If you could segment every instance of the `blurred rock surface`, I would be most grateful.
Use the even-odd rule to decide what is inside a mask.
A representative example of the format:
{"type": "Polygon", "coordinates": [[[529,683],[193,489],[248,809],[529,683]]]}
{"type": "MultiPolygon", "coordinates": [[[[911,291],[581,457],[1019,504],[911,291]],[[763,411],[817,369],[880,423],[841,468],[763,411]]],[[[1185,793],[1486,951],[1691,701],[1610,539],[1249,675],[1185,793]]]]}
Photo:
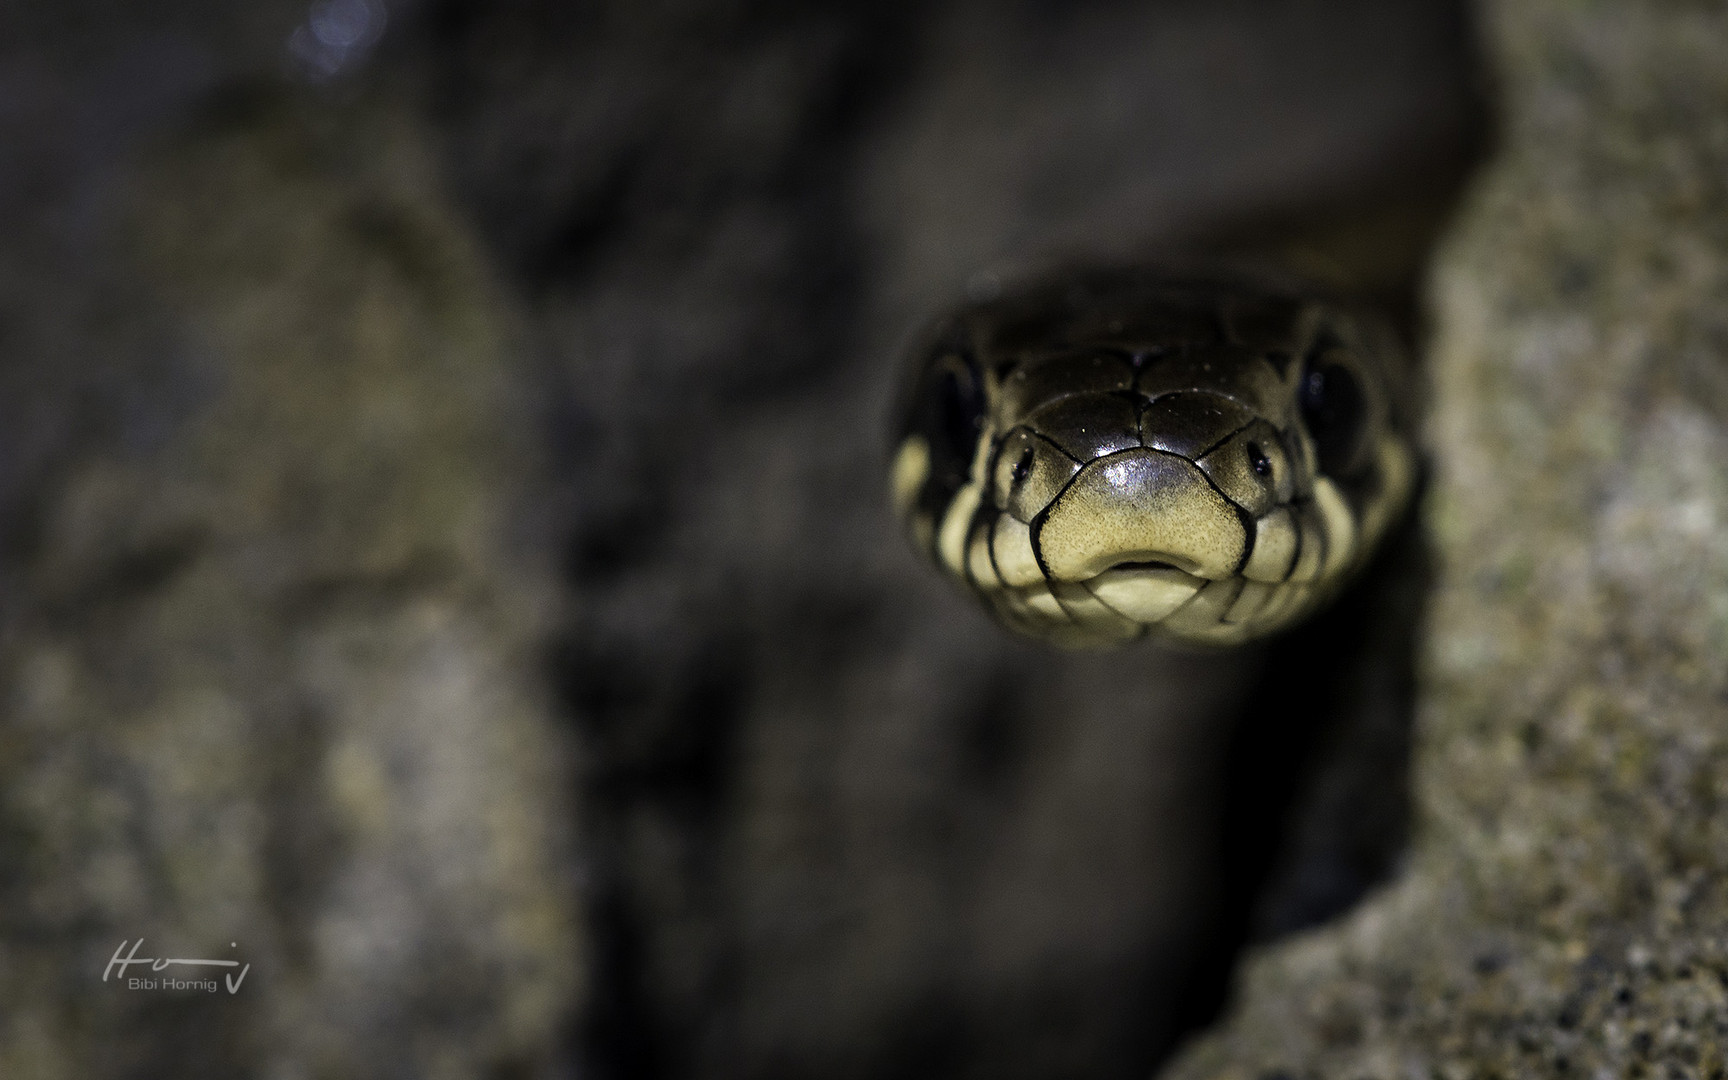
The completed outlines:
{"type": "Polygon", "coordinates": [[[8,508],[9,596],[0,654],[6,726],[0,748],[0,835],[7,866],[0,912],[0,1075],[31,1078],[202,1075],[465,1077],[545,1071],[563,1055],[585,955],[576,924],[568,741],[554,723],[542,684],[544,644],[558,595],[520,500],[542,474],[518,396],[525,352],[489,269],[439,193],[431,160],[399,112],[296,108],[273,91],[231,92],[132,169],[101,244],[120,274],[101,285],[48,281],[88,306],[65,331],[80,350],[8,357],[25,420],[58,423],[59,444],[40,449],[8,508]],[[132,989],[123,977],[211,977],[208,967],[105,972],[116,945],[144,938],[140,956],[234,959],[249,965],[235,992],[132,989]],[[63,388],[92,383],[87,401],[63,388]]]}
{"type": "Polygon", "coordinates": [[[1419,839],[1409,875],[1339,926],[1264,952],[1248,967],[1235,1017],[1164,1074],[1169,1077],[1718,1077],[1728,1066],[1724,792],[1728,792],[1728,544],[1721,524],[1728,519],[1728,320],[1720,301],[1728,284],[1728,71],[1720,56],[1728,25],[1719,5],[1507,2],[1488,6],[1490,36],[1505,95],[1505,149],[1472,196],[1436,271],[1435,411],[1430,436],[1439,475],[1428,510],[1439,555],[1439,583],[1428,633],[1416,773],[1419,839]]]}

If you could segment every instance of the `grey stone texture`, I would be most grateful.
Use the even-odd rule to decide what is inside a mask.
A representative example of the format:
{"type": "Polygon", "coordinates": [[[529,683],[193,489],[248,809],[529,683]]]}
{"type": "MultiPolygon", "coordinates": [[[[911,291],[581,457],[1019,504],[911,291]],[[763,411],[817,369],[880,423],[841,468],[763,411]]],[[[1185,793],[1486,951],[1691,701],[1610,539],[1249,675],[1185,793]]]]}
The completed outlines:
{"type": "Polygon", "coordinates": [[[559,606],[538,523],[520,502],[543,472],[516,390],[527,355],[491,272],[435,187],[424,141],[391,110],[302,110],[270,93],[229,95],[218,115],[199,115],[130,168],[99,243],[114,276],[105,284],[15,282],[12,296],[81,304],[63,327],[28,311],[18,321],[63,331],[77,352],[13,355],[8,411],[47,442],[8,508],[8,600],[0,645],[3,895],[0,905],[0,1076],[28,1078],[200,1075],[468,1077],[542,1071],[559,1056],[581,983],[584,953],[576,921],[570,750],[544,687],[544,641],[559,606]],[[237,960],[247,969],[109,967],[116,949],[143,938],[133,956],[237,960]],[[216,979],[207,991],[132,988],[128,978],[216,979]]]}
{"type": "Polygon", "coordinates": [[[1246,967],[1230,1021],[1186,1051],[1164,1077],[1720,1077],[1728,1067],[1728,838],[1721,806],[1728,787],[1728,469],[1728,317],[1721,301],[1728,283],[1728,13],[1716,4],[1504,1],[1485,8],[1503,107],[1503,148],[1474,190],[1433,274],[1438,333],[1432,352],[1434,486],[1425,510],[1438,550],[1438,580],[1426,629],[1416,755],[1417,833],[1408,873],[1338,925],[1259,952],[1246,967]]]}

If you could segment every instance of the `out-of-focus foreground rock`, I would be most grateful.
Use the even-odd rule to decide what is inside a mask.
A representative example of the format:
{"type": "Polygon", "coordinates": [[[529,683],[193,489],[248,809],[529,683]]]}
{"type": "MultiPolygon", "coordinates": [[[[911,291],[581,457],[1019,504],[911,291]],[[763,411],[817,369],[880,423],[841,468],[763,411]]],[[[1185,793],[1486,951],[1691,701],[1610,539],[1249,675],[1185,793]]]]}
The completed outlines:
{"type": "Polygon", "coordinates": [[[0,968],[0,1075],[23,1078],[206,1075],[468,1077],[541,1069],[558,1055],[583,967],[574,911],[568,754],[540,688],[555,593],[517,498],[538,467],[516,404],[524,352],[483,262],[427,179],[433,172],[411,126],[376,112],[308,113],[269,94],[230,96],[224,115],[200,117],[134,175],[108,250],[127,280],[101,288],[66,333],[83,346],[59,383],[40,350],[13,360],[11,416],[20,427],[45,419],[59,438],[9,524],[13,567],[0,674],[5,691],[0,842],[6,860],[0,968]],[[236,960],[241,968],[110,966],[116,946],[127,956],[236,960]],[[210,981],[202,991],[162,988],[162,979],[210,981]]]}
{"type": "Polygon", "coordinates": [[[1728,111],[1728,18],[1717,4],[1505,2],[1490,5],[1488,27],[1505,94],[1505,149],[1474,195],[1434,279],[1441,333],[1432,359],[1436,409],[1430,433],[1438,477],[1428,508],[1442,564],[1427,645],[1418,755],[1419,843],[1408,876],[1340,926],[1264,952],[1247,969],[1234,1019],[1185,1055],[1167,1077],[1720,1077],[1728,1066],[1728,818],[1728,469],[1728,111]]]}

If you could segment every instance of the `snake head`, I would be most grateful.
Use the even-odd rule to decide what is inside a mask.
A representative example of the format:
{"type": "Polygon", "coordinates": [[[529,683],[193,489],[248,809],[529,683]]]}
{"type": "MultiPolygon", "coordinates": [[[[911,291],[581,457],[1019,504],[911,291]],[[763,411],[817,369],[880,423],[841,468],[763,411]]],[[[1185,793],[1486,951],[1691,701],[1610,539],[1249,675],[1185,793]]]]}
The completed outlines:
{"type": "Polygon", "coordinates": [[[1361,566],[1409,498],[1415,459],[1400,424],[1401,360],[1393,336],[1367,316],[1293,290],[1233,276],[1195,277],[1129,270],[1042,286],[966,308],[947,319],[914,356],[891,479],[896,505],[918,545],[1015,630],[1073,647],[1109,645],[1144,636],[1216,646],[1235,644],[1278,631],[1318,608],[1361,566]]]}

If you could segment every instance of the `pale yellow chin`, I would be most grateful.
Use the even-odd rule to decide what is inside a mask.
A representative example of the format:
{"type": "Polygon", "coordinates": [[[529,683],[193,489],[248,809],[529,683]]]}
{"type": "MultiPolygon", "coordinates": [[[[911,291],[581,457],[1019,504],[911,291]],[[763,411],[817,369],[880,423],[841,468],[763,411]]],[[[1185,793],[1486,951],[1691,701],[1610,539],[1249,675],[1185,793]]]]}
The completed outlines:
{"type": "Polygon", "coordinates": [[[1033,587],[994,596],[999,608],[1017,613],[1027,631],[1067,647],[1090,648],[1148,637],[1174,643],[1202,646],[1232,646],[1273,632],[1303,617],[1324,594],[1315,583],[1290,582],[1266,583],[1235,576],[1211,580],[1167,566],[1129,566],[1109,569],[1079,584],[1052,583],[1047,589],[1033,587]]]}
{"type": "Polygon", "coordinates": [[[1179,609],[1209,584],[1208,580],[1172,567],[1126,567],[1104,570],[1085,583],[1089,591],[1108,607],[1137,622],[1148,625],[1161,622],[1179,609]]]}

